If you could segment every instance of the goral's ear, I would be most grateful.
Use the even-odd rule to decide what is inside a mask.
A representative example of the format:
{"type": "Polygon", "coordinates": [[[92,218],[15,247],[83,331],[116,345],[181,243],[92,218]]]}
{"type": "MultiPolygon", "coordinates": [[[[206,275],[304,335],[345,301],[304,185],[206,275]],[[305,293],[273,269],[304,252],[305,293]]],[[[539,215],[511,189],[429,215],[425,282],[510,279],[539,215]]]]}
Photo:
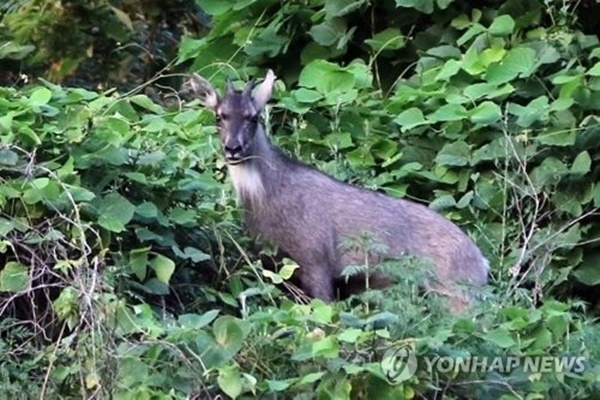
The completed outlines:
{"type": "Polygon", "coordinates": [[[276,78],[272,70],[269,69],[266,75],[264,80],[261,84],[257,86],[257,89],[253,97],[256,106],[258,110],[262,110],[270,98],[272,93],[273,85],[276,78]]]}
{"type": "Polygon", "coordinates": [[[216,108],[219,103],[219,97],[216,91],[212,85],[204,78],[197,74],[193,74],[189,80],[185,82],[182,88],[182,91],[187,91],[192,93],[207,107],[216,108]]]}

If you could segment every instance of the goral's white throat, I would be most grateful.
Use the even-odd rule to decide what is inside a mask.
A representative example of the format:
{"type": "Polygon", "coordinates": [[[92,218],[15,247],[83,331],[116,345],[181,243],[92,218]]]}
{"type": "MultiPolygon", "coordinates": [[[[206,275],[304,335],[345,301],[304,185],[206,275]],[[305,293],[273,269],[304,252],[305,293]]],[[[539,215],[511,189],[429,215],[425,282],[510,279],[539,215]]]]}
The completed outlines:
{"type": "Polygon", "coordinates": [[[250,162],[251,163],[230,164],[228,167],[229,175],[235,190],[240,200],[250,200],[252,203],[257,204],[263,201],[265,193],[264,185],[260,173],[254,164],[250,162]]]}

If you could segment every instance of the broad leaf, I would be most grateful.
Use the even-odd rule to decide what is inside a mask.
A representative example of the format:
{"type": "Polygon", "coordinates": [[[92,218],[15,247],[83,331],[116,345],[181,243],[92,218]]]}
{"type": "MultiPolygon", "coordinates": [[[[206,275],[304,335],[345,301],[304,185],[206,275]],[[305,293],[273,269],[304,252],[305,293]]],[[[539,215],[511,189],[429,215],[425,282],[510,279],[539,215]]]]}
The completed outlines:
{"type": "Polygon", "coordinates": [[[500,120],[501,116],[501,110],[499,106],[493,102],[485,101],[469,112],[471,121],[475,123],[484,124],[491,124],[496,122],[500,120]]]}
{"type": "Polygon", "coordinates": [[[398,28],[388,28],[376,34],[370,39],[365,40],[365,43],[369,44],[373,50],[377,51],[386,50],[396,50],[404,47],[405,43],[404,37],[401,32],[398,28]]]}
{"type": "Polygon", "coordinates": [[[490,34],[494,36],[506,36],[512,33],[515,26],[515,22],[511,16],[506,14],[495,18],[489,29],[490,34]]]}
{"type": "Polygon", "coordinates": [[[221,390],[231,398],[236,399],[242,392],[242,377],[237,367],[232,366],[226,366],[219,369],[219,374],[217,378],[217,381],[221,390]]]}
{"type": "Polygon", "coordinates": [[[486,75],[486,80],[491,83],[498,85],[499,84],[508,82],[518,77],[528,77],[533,72],[536,61],[536,55],[533,49],[526,47],[516,47],[518,48],[511,49],[501,61],[491,64],[488,69],[486,75]]]}
{"type": "Polygon", "coordinates": [[[573,163],[570,170],[571,174],[582,176],[590,172],[592,161],[590,155],[588,151],[583,151],[578,154],[573,163]]]}
{"type": "Polygon", "coordinates": [[[401,130],[404,132],[418,126],[429,123],[425,119],[420,109],[416,108],[411,108],[404,111],[394,119],[395,123],[401,126],[401,130]]]}
{"type": "Polygon", "coordinates": [[[136,208],[125,198],[119,194],[115,193],[111,193],[100,200],[100,204],[98,208],[99,217],[98,218],[98,223],[106,229],[115,232],[121,232],[125,230],[125,226],[133,217],[136,208]]]}
{"type": "Polygon", "coordinates": [[[11,261],[5,264],[0,272],[0,292],[11,292],[16,293],[26,289],[29,282],[29,276],[27,266],[20,263],[11,261]]]}
{"type": "Polygon", "coordinates": [[[165,284],[168,284],[173,273],[175,269],[175,263],[170,259],[162,255],[158,254],[155,258],[150,261],[150,267],[155,271],[157,279],[165,284]]]}

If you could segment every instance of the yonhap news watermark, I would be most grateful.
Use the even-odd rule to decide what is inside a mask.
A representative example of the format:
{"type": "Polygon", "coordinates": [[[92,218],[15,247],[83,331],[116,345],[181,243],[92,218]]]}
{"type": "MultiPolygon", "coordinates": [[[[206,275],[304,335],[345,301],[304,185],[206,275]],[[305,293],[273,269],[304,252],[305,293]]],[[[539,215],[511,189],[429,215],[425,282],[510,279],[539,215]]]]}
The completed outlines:
{"type": "Polygon", "coordinates": [[[396,384],[410,379],[416,372],[419,367],[428,373],[447,373],[451,372],[460,373],[483,373],[494,372],[504,374],[509,374],[517,370],[526,373],[534,374],[555,373],[583,373],[586,368],[587,357],[581,356],[550,356],[546,355],[532,356],[499,356],[495,357],[485,356],[441,356],[437,355],[429,356],[417,356],[411,346],[407,345],[393,346],[386,350],[381,360],[382,371],[389,383],[396,384]]]}

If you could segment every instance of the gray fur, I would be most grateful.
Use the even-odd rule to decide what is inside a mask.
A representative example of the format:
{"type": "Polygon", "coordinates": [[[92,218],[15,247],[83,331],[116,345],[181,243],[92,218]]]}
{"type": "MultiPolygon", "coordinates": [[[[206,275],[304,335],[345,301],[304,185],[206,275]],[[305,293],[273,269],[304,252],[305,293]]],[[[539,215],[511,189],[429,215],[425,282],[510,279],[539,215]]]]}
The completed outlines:
{"type": "Polygon", "coordinates": [[[269,71],[263,83],[259,85],[253,97],[251,93],[253,84],[249,83],[242,92],[235,91],[229,84],[224,98],[220,98],[207,81],[195,75],[190,82],[193,91],[216,113],[222,148],[229,165],[230,176],[244,210],[247,229],[253,236],[276,245],[299,264],[297,272],[302,289],[310,296],[329,301],[334,299],[334,282],[346,265],[363,263],[364,256],[353,253],[344,253],[340,247],[342,240],[365,231],[375,234],[376,241],[387,245],[389,258],[409,254],[430,258],[435,264],[436,278],[424,284],[427,288],[448,297],[450,309],[459,311],[469,306],[470,296],[456,284],[464,283],[476,286],[487,284],[488,263],[472,240],[454,224],[425,206],[346,184],[285,155],[271,143],[257,118],[270,97],[275,76],[269,71]]]}

